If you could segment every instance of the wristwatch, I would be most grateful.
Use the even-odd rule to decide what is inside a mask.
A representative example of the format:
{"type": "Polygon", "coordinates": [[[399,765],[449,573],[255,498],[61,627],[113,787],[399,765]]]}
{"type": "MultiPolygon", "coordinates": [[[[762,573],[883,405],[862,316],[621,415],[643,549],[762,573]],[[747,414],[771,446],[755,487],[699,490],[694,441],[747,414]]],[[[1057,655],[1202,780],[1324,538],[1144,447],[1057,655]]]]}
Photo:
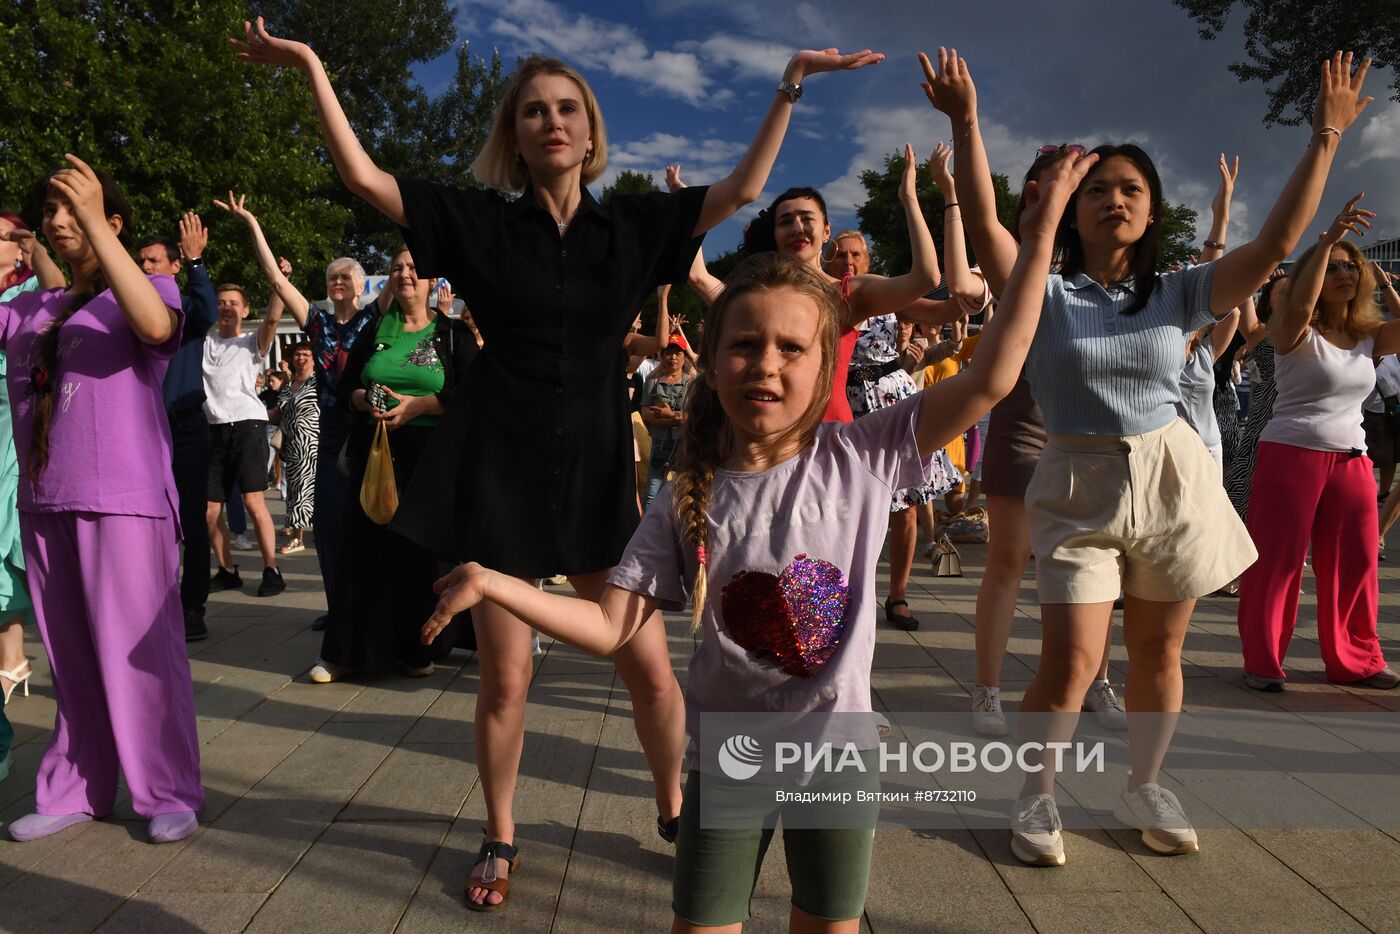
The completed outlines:
{"type": "Polygon", "coordinates": [[[194,257],[186,260],[186,264],[191,267],[197,267],[205,265],[202,257],[194,257]]]}
{"type": "Polygon", "coordinates": [[[789,97],[791,103],[795,104],[801,97],[803,93],[802,85],[784,80],[779,83],[777,90],[779,92],[785,94],[789,97]]]}

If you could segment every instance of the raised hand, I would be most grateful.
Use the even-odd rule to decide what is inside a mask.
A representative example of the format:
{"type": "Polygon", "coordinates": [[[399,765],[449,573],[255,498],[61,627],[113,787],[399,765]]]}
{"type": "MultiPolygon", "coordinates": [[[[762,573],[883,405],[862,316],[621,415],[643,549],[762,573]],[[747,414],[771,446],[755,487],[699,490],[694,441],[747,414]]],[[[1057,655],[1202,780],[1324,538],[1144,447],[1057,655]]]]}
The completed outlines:
{"type": "Polygon", "coordinates": [[[1370,264],[1376,281],[1380,287],[1384,287],[1400,279],[1400,277],[1390,273],[1383,268],[1378,262],[1373,260],[1370,264]]]}
{"type": "Polygon", "coordinates": [[[1036,235],[1053,237],[1070,197],[1099,158],[1096,154],[1083,154],[1066,149],[1056,161],[1042,170],[1038,179],[1028,183],[1025,190],[1026,209],[1021,216],[1020,231],[1024,241],[1036,235]]]}
{"type": "Polygon", "coordinates": [[[918,57],[926,79],[921,85],[930,103],[938,110],[948,115],[955,124],[960,124],[972,118],[976,111],[976,89],[965,61],[959,57],[955,49],[950,50],[940,47],[938,51],[938,66],[936,70],[928,56],[921,52],[918,57]]]}
{"type": "Polygon", "coordinates": [[[51,178],[50,183],[69,204],[77,221],[83,230],[90,235],[99,226],[106,226],[106,221],[102,185],[92,168],[76,155],[69,153],[64,156],[71,166],[58,172],[51,178]]]}
{"type": "Polygon", "coordinates": [[[245,208],[245,202],[246,196],[235,196],[234,192],[229,191],[227,202],[214,199],[212,203],[217,207],[239,218],[250,226],[256,224],[256,218],[250,211],[245,208]]]}
{"type": "Polygon", "coordinates": [[[454,294],[447,279],[441,277],[438,281],[437,294],[437,308],[441,313],[450,314],[453,306],[454,298],[454,294]]]}
{"type": "Polygon", "coordinates": [[[665,168],[665,183],[669,192],[673,193],[688,186],[681,179],[681,164],[668,164],[665,168]]]}
{"type": "Polygon", "coordinates": [[[1349,199],[1326,231],[1321,235],[1320,240],[1325,243],[1334,244],[1342,240],[1348,231],[1360,236],[1364,236],[1363,226],[1367,229],[1373,228],[1370,219],[1377,217],[1375,213],[1356,206],[1364,196],[1364,192],[1360,192],[1349,199]]]}
{"type": "Polygon", "coordinates": [[[267,32],[263,17],[258,17],[255,23],[244,21],[245,35],[243,40],[230,38],[229,42],[236,50],[235,59],[251,63],[280,66],[303,67],[311,50],[305,43],[275,37],[267,32]]]}
{"type": "Polygon", "coordinates": [[[290,278],[293,271],[293,265],[284,257],[278,257],[278,269],[284,276],[290,278]]]}
{"type": "Polygon", "coordinates": [[[457,614],[472,608],[485,598],[485,580],[490,571],[481,565],[473,562],[459,565],[448,574],[434,582],[434,592],[439,595],[439,600],[432,615],[421,629],[421,641],[428,646],[440,634],[457,614]]]}
{"type": "Polygon", "coordinates": [[[21,258],[25,265],[32,266],[31,262],[37,239],[33,231],[18,227],[13,227],[6,231],[0,232],[0,240],[17,243],[21,258]]]}
{"type": "Polygon", "coordinates": [[[906,202],[917,201],[917,166],[912,146],[906,142],[905,151],[905,164],[900,186],[899,194],[900,200],[906,202]]]}
{"type": "Polygon", "coordinates": [[[930,172],[934,183],[946,199],[956,197],[954,190],[954,179],[948,167],[952,152],[951,148],[941,141],[937,145],[930,159],[930,172]]]}
{"type": "Polygon", "coordinates": [[[841,70],[853,70],[883,61],[885,56],[867,49],[855,53],[843,54],[835,47],[822,50],[803,50],[794,54],[784,73],[784,79],[798,84],[806,77],[820,73],[841,70]]]}
{"type": "Polygon", "coordinates": [[[1319,92],[1314,105],[1313,126],[1314,133],[1333,129],[1339,136],[1347,130],[1375,98],[1360,96],[1365,77],[1371,64],[1371,58],[1364,59],[1353,76],[1353,53],[1337,51],[1330,60],[1322,62],[1319,92]]]}
{"type": "Polygon", "coordinates": [[[1220,153],[1218,167],[1221,176],[1221,180],[1216,193],[1212,201],[1212,211],[1218,214],[1228,209],[1232,199],[1233,190],[1239,171],[1239,157],[1235,156],[1232,164],[1227,161],[1225,154],[1220,153]]]}
{"type": "Polygon", "coordinates": [[[199,216],[194,211],[189,211],[179,219],[180,240],[179,244],[182,257],[186,260],[190,260],[202,257],[208,242],[208,233],[199,216]]]}

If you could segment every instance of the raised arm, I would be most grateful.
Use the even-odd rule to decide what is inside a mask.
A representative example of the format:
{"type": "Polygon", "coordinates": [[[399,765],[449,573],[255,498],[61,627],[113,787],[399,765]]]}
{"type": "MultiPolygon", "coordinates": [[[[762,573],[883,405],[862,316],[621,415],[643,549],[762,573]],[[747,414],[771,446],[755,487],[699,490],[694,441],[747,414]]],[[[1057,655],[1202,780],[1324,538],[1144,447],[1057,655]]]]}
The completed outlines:
{"type": "MultiPolygon", "coordinates": [[[[1309,145],[1255,239],[1230,252],[1216,262],[1211,284],[1210,308],[1218,317],[1241,303],[1263,283],[1278,264],[1290,254],[1315,215],[1342,135],[1356,120],[1373,98],[1360,96],[1371,59],[1366,59],[1352,75],[1353,54],[1339,52],[1322,65],[1320,86],[1314,109],[1312,138],[1309,145]]],[[[1304,324],[1285,333],[1294,334],[1294,341],[1274,345],[1283,353],[1285,345],[1291,349],[1301,337],[1304,324]]],[[[1293,292],[1298,293],[1302,284],[1295,281],[1293,292]]]]}
{"type": "Polygon", "coordinates": [[[214,205],[244,221],[253,242],[259,267],[267,281],[272,285],[276,295],[291,313],[298,326],[305,327],[309,311],[309,302],[292,284],[280,266],[268,243],[257,219],[245,206],[245,196],[237,196],[230,190],[227,202],[214,199],[214,205]]]}
{"type": "Polygon", "coordinates": [[[50,184],[71,206],[75,217],[92,246],[104,276],[132,330],[144,344],[163,344],[179,331],[180,319],[177,311],[167,307],[152,283],[126,250],[105,216],[102,186],[92,169],[76,155],[65,154],[70,166],[54,175],[50,184]]]}
{"type": "Polygon", "coordinates": [[[1387,310],[1393,319],[1400,320],[1400,296],[1395,287],[1396,276],[1392,275],[1382,268],[1378,262],[1372,261],[1371,266],[1378,287],[1382,292],[1383,300],[1387,310]]]}
{"type": "Polygon", "coordinates": [[[1257,307],[1254,297],[1250,296],[1239,308],[1240,314],[1238,332],[1243,338],[1245,342],[1245,350],[1252,351],[1267,335],[1267,325],[1258,318],[1257,307]]]}
{"type": "Polygon", "coordinates": [[[1241,317],[1241,308],[1235,308],[1218,320],[1211,333],[1210,338],[1212,342],[1212,362],[1219,360],[1228,348],[1238,330],[1241,317]]]}
{"type": "Polygon", "coordinates": [[[217,298],[203,256],[208,243],[208,233],[197,213],[188,210],[178,221],[180,236],[179,245],[186,275],[186,315],[182,341],[202,340],[218,321],[217,298]]]}
{"type": "Polygon", "coordinates": [[[435,610],[422,629],[421,637],[424,644],[430,644],[455,615],[487,600],[499,605],[540,632],[597,656],[610,656],[627,644],[658,605],[657,600],[607,584],[598,603],[579,598],[547,593],[522,580],[497,573],[474,562],[459,566],[435,583],[434,589],[440,598],[435,610]]]}
{"type": "Polygon", "coordinates": [[[1068,200],[1098,157],[1069,152],[1041,173],[1041,180],[1027,185],[1027,207],[1021,218],[1021,246],[994,319],[982,332],[977,364],[923,391],[916,432],[920,455],[926,457],[965,431],[1012,389],[1019,378],[1039,321],[1054,244],[1056,230],[1068,200]]]}
{"type": "Polygon", "coordinates": [[[1373,353],[1376,360],[1388,354],[1400,353],[1400,297],[1394,285],[1397,277],[1388,273],[1373,261],[1372,267],[1378,285],[1381,289],[1386,307],[1392,318],[1376,330],[1373,353]]]}
{"type": "Polygon", "coordinates": [[[926,79],[922,86],[931,104],[950,118],[956,162],[955,188],[962,222],[970,239],[981,269],[994,295],[1001,295],[1017,257],[1018,248],[1015,238],[999,221],[990,168],[978,123],[976,91],[965,61],[957,56],[957,52],[940,47],[938,51],[939,66],[936,72],[926,54],[920,53],[920,61],[926,79]]]}
{"type": "MultiPolygon", "coordinates": [[[[706,306],[712,303],[722,289],[722,281],[709,273],[704,261],[703,248],[697,250],[689,273],[688,282],[706,306]]],[[[687,187],[681,178],[681,164],[673,164],[665,166],[665,179],[668,191],[672,192],[687,187]]]]}
{"type": "Polygon", "coordinates": [[[1304,337],[1323,287],[1332,246],[1341,241],[1348,231],[1360,234],[1362,226],[1369,228],[1375,213],[1356,207],[1364,193],[1359,193],[1350,199],[1319,240],[1318,246],[1290,277],[1277,283],[1271,296],[1271,306],[1274,310],[1269,322],[1269,337],[1280,356],[1294,350],[1304,337]]]}
{"type": "Polygon", "coordinates": [[[0,239],[7,239],[18,244],[23,259],[33,270],[41,289],[48,289],[66,287],[67,282],[62,270],[53,260],[44,246],[32,231],[13,226],[10,230],[0,235],[0,239]]]}
{"type": "Polygon", "coordinates": [[[1229,220],[1229,212],[1234,186],[1239,170],[1239,156],[1234,157],[1233,165],[1227,162],[1225,155],[1220,153],[1218,167],[1221,179],[1211,205],[1212,213],[1212,224],[1199,257],[1199,263],[1212,262],[1225,254],[1229,220]]]}
{"type": "MultiPolygon", "coordinates": [[[[785,90],[777,90],[752,143],[733,171],[708,189],[695,232],[698,236],[718,225],[758,197],[766,185],[787,129],[794,101],[785,90]]],[[[805,79],[817,73],[841,70],[854,70],[883,60],[884,55],[867,50],[843,56],[836,47],[819,51],[807,50],[797,52],[787,65],[782,80],[787,85],[801,87],[805,79]]]]}
{"type": "Polygon", "coordinates": [[[271,36],[266,30],[262,16],[258,17],[255,24],[245,21],[245,39],[229,39],[237,52],[235,58],[246,62],[296,68],[304,73],[309,80],[322,134],[341,178],[349,189],[402,228],[408,226],[396,178],[378,167],[360,145],[336,96],[323,65],[312,49],[304,43],[271,36]]]}
{"type": "Polygon", "coordinates": [[[852,279],[850,303],[857,321],[880,315],[894,313],[906,308],[941,283],[941,275],[932,237],[918,201],[916,188],[917,168],[912,147],[906,143],[905,154],[906,163],[898,196],[904,209],[912,256],[911,270],[904,275],[888,277],[865,274],[852,279]]]}
{"type": "Polygon", "coordinates": [[[955,181],[948,167],[953,150],[941,141],[936,147],[930,162],[930,169],[935,184],[944,195],[944,261],[950,297],[972,307],[979,307],[986,303],[986,283],[983,277],[972,271],[969,263],[961,216],[961,205],[956,201],[955,181]]]}
{"type": "Polygon", "coordinates": [[[659,352],[669,340],[671,331],[668,304],[670,284],[663,284],[657,288],[658,311],[654,335],[630,334],[625,338],[624,346],[628,353],[643,356],[649,356],[659,352]]]}

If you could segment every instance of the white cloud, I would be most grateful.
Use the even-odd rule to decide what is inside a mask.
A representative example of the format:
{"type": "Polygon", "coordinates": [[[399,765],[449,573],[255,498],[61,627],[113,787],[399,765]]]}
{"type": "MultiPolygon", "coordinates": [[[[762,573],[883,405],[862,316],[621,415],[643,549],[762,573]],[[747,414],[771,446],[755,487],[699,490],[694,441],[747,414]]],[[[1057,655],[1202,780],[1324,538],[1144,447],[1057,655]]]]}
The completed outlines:
{"type": "Polygon", "coordinates": [[[771,78],[775,83],[781,76],[784,68],[794,51],[787,45],[745,37],[723,34],[716,34],[700,42],[683,43],[681,47],[698,52],[707,62],[717,66],[731,68],[739,75],[761,78],[771,78]]]}
{"type": "Polygon", "coordinates": [[[609,142],[609,168],[600,181],[600,185],[609,185],[623,169],[651,173],[659,187],[664,185],[664,169],[667,164],[681,163],[684,182],[692,185],[709,184],[729,174],[747,149],[747,144],[713,138],[698,139],[664,132],[657,132],[638,140],[609,142]]]}
{"type": "Polygon", "coordinates": [[[649,48],[644,38],[630,26],[570,11],[551,0],[462,0],[462,15],[469,15],[468,6],[486,7],[496,14],[487,29],[496,35],[514,40],[530,50],[541,50],[564,58],[585,70],[599,70],[637,82],[645,89],[678,97],[698,107],[720,106],[732,98],[732,92],[714,87],[695,52],[649,48]]]}
{"type": "Polygon", "coordinates": [[[1346,164],[1351,169],[1374,160],[1400,158],[1400,103],[1378,101],[1371,106],[1361,120],[1359,144],[1346,164]]]}

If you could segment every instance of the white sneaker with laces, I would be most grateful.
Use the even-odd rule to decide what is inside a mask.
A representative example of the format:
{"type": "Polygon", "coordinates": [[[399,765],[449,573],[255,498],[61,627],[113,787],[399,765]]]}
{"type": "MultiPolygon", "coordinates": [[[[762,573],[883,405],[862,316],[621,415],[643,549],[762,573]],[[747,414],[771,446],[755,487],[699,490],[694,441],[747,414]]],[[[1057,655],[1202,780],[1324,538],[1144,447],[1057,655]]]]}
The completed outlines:
{"type": "Polygon", "coordinates": [[[257,550],[259,547],[257,543],[249,539],[245,533],[234,537],[229,546],[234,550],[246,551],[257,550]]]}
{"type": "Polygon", "coordinates": [[[1083,704],[1083,708],[1095,712],[1098,723],[1104,728],[1117,731],[1127,730],[1126,711],[1109,682],[1096,680],[1087,691],[1083,704]]]}
{"type": "Polygon", "coordinates": [[[978,734],[990,736],[1006,735],[1008,731],[1006,719],[1001,707],[999,687],[975,684],[973,694],[972,717],[973,728],[978,734]]]}
{"type": "Polygon", "coordinates": [[[1141,831],[1142,842],[1155,852],[1167,855],[1194,853],[1199,851],[1198,839],[1176,795],[1154,783],[1144,783],[1135,791],[1124,790],[1114,810],[1114,816],[1123,823],[1141,831]]]}
{"type": "Polygon", "coordinates": [[[1039,866],[1063,866],[1065,861],[1060,819],[1054,799],[1050,794],[1038,794],[1016,800],[1011,813],[1012,831],[1011,849],[1016,858],[1025,864],[1039,866]]]}

